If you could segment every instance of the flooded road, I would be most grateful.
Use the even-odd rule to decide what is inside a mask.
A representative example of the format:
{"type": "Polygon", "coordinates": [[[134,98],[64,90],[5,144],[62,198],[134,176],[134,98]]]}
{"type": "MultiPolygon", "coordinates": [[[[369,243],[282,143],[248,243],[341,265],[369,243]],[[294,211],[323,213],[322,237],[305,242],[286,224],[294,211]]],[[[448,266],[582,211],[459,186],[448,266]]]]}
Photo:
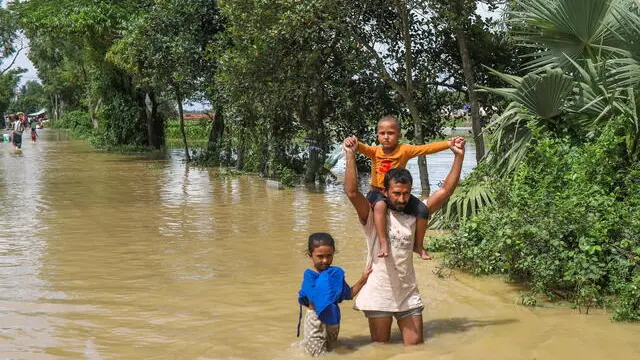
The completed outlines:
{"type": "MultiPolygon", "coordinates": [[[[278,359],[307,358],[295,344],[298,309],[296,298],[302,273],[310,262],[303,254],[308,234],[323,230],[335,235],[338,251],[334,263],[346,269],[348,283],[358,279],[365,259],[364,239],[355,214],[339,186],[316,189],[273,190],[266,187],[264,181],[252,176],[226,177],[213,170],[187,169],[178,157],[155,159],[151,156],[128,156],[93,152],[85,143],[66,140],[63,135],[44,129],[37,143],[25,142],[23,150],[17,154],[8,143],[0,146],[0,359],[278,359]]],[[[405,349],[401,344],[395,327],[391,345],[369,344],[367,323],[362,314],[351,309],[352,302],[344,303],[340,337],[345,346],[327,358],[371,359],[640,359],[640,325],[611,323],[602,309],[586,316],[567,308],[528,308],[516,305],[518,289],[495,278],[475,278],[460,274],[444,280],[432,274],[437,262],[416,262],[419,285],[426,307],[424,315],[426,344],[405,349]]],[[[452,159],[449,154],[429,156],[433,185],[444,178],[452,159]]],[[[473,155],[467,154],[467,170],[473,165],[473,155]]]]}

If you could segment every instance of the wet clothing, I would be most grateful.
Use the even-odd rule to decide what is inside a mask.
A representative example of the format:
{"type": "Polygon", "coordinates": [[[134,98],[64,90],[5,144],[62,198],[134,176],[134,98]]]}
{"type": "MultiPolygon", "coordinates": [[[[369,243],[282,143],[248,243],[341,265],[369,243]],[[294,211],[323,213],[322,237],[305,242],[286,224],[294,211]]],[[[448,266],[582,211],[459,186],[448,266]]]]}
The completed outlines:
{"type": "Polygon", "coordinates": [[[373,270],[366,283],[360,291],[355,301],[355,307],[360,310],[367,311],[380,311],[394,313],[399,313],[424,307],[418,288],[413,263],[413,252],[416,221],[416,217],[399,212],[388,210],[387,215],[389,250],[389,255],[385,258],[375,256],[380,250],[375,227],[373,211],[370,211],[367,221],[363,228],[367,244],[367,267],[371,266],[373,270]]]}
{"type": "Polygon", "coordinates": [[[301,306],[309,306],[309,302],[313,304],[319,319],[324,323],[328,325],[340,324],[340,310],[337,304],[344,300],[351,300],[351,290],[344,278],[344,271],[339,267],[331,266],[320,273],[308,269],[304,272],[302,285],[299,292],[298,301],[301,306]]]}
{"type": "Polygon", "coordinates": [[[13,132],[12,141],[14,146],[18,148],[21,148],[22,140],[22,128],[23,130],[22,124],[17,119],[14,123],[13,128],[13,132]]]}
{"type": "Polygon", "coordinates": [[[381,146],[369,146],[359,142],[358,147],[359,152],[372,160],[371,173],[371,185],[378,188],[384,188],[384,175],[392,168],[405,168],[407,164],[408,160],[417,156],[430,154],[445,150],[449,148],[448,140],[434,143],[422,145],[399,144],[390,154],[385,154],[381,146]]]}
{"type": "Polygon", "coordinates": [[[424,307],[415,308],[415,309],[399,312],[374,311],[364,311],[365,317],[370,318],[394,317],[398,320],[412,316],[417,316],[422,314],[424,307]]]}
{"type": "Polygon", "coordinates": [[[21,148],[22,142],[22,134],[23,133],[14,131],[13,133],[12,140],[13,145],[19,149],[21,148]]]}
{"type": "MultiPolygon", "coordinates": [[[[413,195],[411,195],[410,199],[405,207],[402,212],[406,214],[415,216],[424,219],[429,219],[429,212],[427,206],[418,198],[413,195]]],[[[388,199],[382,193],[376,190],[371,190],[367,193],[366,198],[373,208],[377,202],[381,201],[385,201],[388,199]]]]}
{"type": "Polygon", "coordinates": [[[337,340],[341,316],[338,304],[342,301],[351,299],[351,289],[345,280],[343,270],[338,267],[331,266],[320,273],[308,269],[304,272],[302,285],[298,295],[298,301],[300,305],[300,313],[298,327],[298,337],[302,312],[302,306],[313,304],[314,310],[308,310],[305,319],[304,338],[303,342],[306,351],[315,357],[332,349],[331,342],[337,340]]]}
{"type": "Polygon", "coordinates": [[[334,349],[337,345],[337,340],[339,333],[340,325],[325,325],[319,320],[315,311],[309,309],[306,313],[304,324],[304,336],[303,345],[306,352],[313,356],[318,356],[334,349]]]}

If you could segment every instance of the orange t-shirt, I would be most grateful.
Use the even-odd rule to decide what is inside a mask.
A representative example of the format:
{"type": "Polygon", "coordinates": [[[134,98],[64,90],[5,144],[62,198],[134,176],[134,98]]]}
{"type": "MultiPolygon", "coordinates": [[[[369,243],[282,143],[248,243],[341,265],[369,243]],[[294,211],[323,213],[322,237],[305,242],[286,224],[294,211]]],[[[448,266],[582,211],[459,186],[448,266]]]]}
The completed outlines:
{"type": "Polygon", "coordinates": [[[358,145],[358,151],[372,160],[371,173],[371,185],[380,188],[384,188],[384,176],[391,168],[405,168],[407,163],[410,159],[418,156],[430,154],[445,150],[449,148],[448,141],[443,141],[422,145],[399,144],[390,154],[385,154],[381,146],[369,146],[359,142],[358,145]]]}

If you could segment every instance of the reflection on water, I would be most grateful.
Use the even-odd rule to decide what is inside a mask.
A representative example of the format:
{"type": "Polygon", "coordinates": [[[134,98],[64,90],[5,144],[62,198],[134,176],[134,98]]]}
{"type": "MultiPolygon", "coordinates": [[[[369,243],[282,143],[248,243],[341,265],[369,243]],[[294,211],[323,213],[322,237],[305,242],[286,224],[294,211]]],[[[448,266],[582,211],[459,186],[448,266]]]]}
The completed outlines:
{"type": "MultiPolygon", "coordinates": [[[[262,180],[253,176],[226,177],[213,170],[187,168],[176,155],[165,160],[92,152],[84,143],[69,141],[58,133],[43,130],[37,143],[26,143],[22,152],[16,154],[8,144],[0,144],[0,189],[2,216],[0,228],[0,358],[31,359],[279,359],[306,358],[294,344],[298,310],[296,296],[302,273],[310,261],[302,255],[309,232],[328,231],[337,238],[336,264],[345,268],[349,282],[358,278],[365,259],[364,241],[355,214],[338,185],[310,191],[303,187],[282,191],[267,188],[262,180]]],[[[418,262],[416,271],[427,307],[425,314],[426,345],[402,348],[394,331],[394,345],[369,345],[367,324],[362,315],[344,303],[341,337],[345,346],[333,357],[383,359],[568,359],[636,359],[640,354],[637,325],[610,323],[605,313],[584,316],[565,308],[526,308],[514,305],[519,290],[494,278],[471,278],[461,274],[444,281],[432,274],[436,262],[418,262]]],[[[448,152],[428,156],[432,185],[443,179],[453,158],[448,152]]],[[[468,154],[464,171],[470,171],[474,156],[468,154]]]]}

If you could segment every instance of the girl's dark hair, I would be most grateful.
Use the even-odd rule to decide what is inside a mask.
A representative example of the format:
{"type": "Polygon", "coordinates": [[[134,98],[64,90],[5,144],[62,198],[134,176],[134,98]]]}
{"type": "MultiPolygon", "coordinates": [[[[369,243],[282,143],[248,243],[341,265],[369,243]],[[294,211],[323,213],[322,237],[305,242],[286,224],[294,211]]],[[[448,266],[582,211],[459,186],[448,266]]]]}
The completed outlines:
{"type": "Polygon", "coordinates": [[[328,233],[318,232],[319,233],[314,233],[309,236],[308,241],[308,248],[306,254],[310,256],[314,249],[320,246],[330,246],[335,252],[335,242],[332,236],[328,233]]]}

